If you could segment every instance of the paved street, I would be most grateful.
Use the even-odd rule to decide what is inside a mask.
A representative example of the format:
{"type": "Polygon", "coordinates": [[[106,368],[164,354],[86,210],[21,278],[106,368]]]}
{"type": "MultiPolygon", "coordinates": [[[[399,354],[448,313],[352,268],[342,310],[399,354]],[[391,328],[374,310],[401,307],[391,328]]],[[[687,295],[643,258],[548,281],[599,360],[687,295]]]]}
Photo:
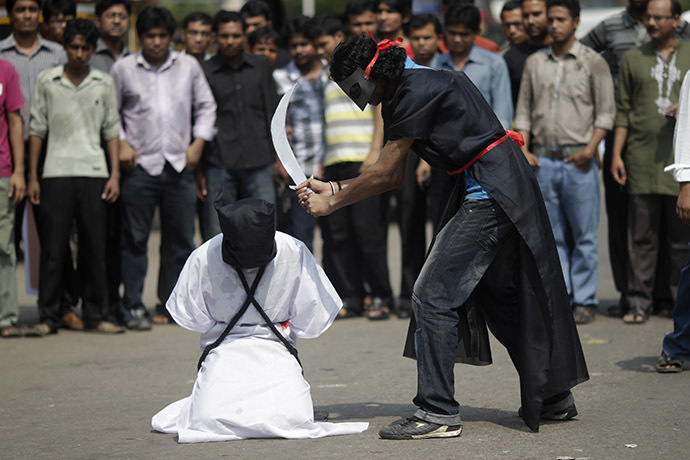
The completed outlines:
{"type": "MultiPolygon", "coordinates": [[[[331,421],[368,421],[372,426],[360,435],[309,440],[254,440],[179,446],[173,436],[151,432],[150,417],[167,404],[190,394],[199,355],[198,335],[174,326],[157,326],[150,332],[131,332],[115,337],[65,331],[43,339],[0,340],[0,457],[4,459],[166,459],[171,458],[200,459],[226,457],[241,459],[291,458],[382,459],[622,459],[690,459],[690,369],[675,375],[660,375],[653,371],[663,335],[673,328],[671,320],[653,317],[645,326],[624,326],[620,320],[599,316],[594,323],[579,328],[592,380],[575,388],[579,418],[568,422],[543,424],[539,434],[531,433],[517,416],[519,397],[517,375],[502,346],[493,342],[494,365],[486,367],[456,366],[456,388],[464,423],[463,437],[448,440],[388,441],[377,439],[378,428],[412,412],[416,380],[415,363],[400,356],[408,322],[396,318],[378,323],[356,318],[337,322],[320,338],[298,344],[316,409],[330,411],[331,421]]],[[[604,238],[601,242],[601,281],[599,293],[603,312],[615,299],[604,238]]],[[[150,243],[151,264],[144,298],[153,307],[157,266],[158,234],[150,243]]],[[[399,245],[397,228],[392,226],[390,236],[392,280],[399,279],[399,245]]],[[[21,296],[22,322],[36,321],[35,297],[21,296]]]]}

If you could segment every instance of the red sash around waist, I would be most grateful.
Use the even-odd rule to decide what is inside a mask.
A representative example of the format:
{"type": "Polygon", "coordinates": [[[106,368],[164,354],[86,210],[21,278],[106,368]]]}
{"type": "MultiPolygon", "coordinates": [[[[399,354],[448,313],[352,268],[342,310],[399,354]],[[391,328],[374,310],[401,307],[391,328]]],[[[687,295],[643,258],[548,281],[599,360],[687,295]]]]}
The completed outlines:
{"type": "Polygon", "coordinates": [[[476,156],[463,167],[454,171],[448,172],[449,175],[456,175],[461,173],[468,169],[471,165],[488,152],[509,138],[510,138],[517,144],[521,147],[524,145],[524,141],[523,137],[520,133],[510,130],[506,130],[506,134],[502,137],[492,143],[484,149],[476,156]]]}

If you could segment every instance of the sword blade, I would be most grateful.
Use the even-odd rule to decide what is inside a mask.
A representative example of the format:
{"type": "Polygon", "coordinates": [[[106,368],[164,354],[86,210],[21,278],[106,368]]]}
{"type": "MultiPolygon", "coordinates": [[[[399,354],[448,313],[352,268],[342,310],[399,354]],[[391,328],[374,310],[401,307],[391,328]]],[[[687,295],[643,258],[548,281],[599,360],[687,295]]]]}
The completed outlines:
{"type": "Polygon", "coordinates": [[[288,105],[294,91],[299,83],[296,83],[289,91],[284,94],[280,101],[271,121],[271,131],[273,144],[279,159],[296,186],[307,180],[305,175],[296,158],[287,138],[286,130],[285,130],[288,105]]]}

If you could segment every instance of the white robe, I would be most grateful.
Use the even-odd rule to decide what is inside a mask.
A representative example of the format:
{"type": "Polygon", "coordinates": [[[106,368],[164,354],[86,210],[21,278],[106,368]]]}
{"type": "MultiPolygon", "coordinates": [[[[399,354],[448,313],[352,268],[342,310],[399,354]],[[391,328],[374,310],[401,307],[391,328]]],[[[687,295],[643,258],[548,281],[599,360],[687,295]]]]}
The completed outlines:
{"type": "MultiPolygon", "coordinates": [[[[223,343],[208,354],[197,375],[191,396],[171,404],[152,418],[152,429],[166,433],[178,433],[180,443],[235,440],[250,438],[317,438],[327,436],[360,433],[368,428],[368,423],[315,423],[309,385],[303,377],[300,365],[264,322],[254,306],[250,305],[223,343]]],[[[280,332],[294,345],[296,338],[316,338],[331,326],[342,303],[330,282],[307,248],[299,241],[285,234],[276,232],[277,255],[267,266],[254,296],[280,332]]],[[[194,251],[187,261],[166,306],[175,321],[183,327],[201,333],[201,349],[213,343],[245,301],[246,293],[234,268],[223,262],[221,253],[222,235],[218,235],[194,251]]],[[[251,286],[258,269],[245,270],[246,282],[251,286]]]]}

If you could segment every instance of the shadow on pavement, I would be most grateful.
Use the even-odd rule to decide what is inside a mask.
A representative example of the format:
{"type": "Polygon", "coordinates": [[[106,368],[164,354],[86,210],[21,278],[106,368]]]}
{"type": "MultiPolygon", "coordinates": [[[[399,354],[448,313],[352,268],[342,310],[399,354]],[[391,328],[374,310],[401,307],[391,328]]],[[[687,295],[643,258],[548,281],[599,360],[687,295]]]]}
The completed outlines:
{"type": "Polygon", "coordinates": [[[656,364],[659,356],[645,357],[641,357],[643,356],[621,361],[616,362],[617,366],[624,370],[637,372],[641,373],[645,373],[656,372],[656,364]]]}
{"type": "MultiPolygon", "coordinates": [[[[323,405],[314,407],[314,411],[325,411],[329,413],[328,422],[340,422],[352,420],[364,420],[371,421],[380,417],[396,417],[403,418],[413,415],[417,408],[410,404],[388,404],[372,402],[361,402],[357,403],[323,405]]],[[[476,407],[462,405],[459,410],[464,422],[487,422],[518,431],[529,431],[521,418],[517,415],[517,411],[508,411],[494,408],[476,407]]]]}

